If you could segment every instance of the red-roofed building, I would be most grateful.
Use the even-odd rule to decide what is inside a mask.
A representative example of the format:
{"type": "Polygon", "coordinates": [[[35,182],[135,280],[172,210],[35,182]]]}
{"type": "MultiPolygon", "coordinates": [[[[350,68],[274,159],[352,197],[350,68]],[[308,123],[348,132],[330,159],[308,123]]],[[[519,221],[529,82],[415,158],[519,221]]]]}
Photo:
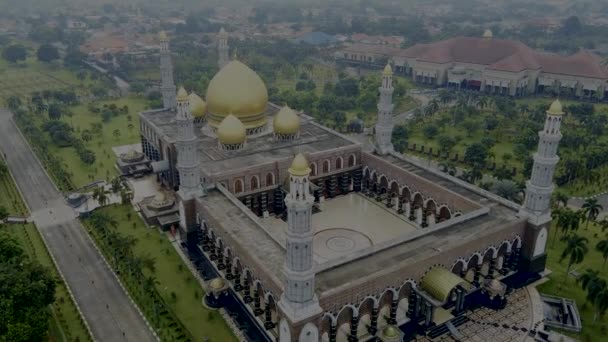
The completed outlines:
{"type": "Polygon", "coordinates": [[[370,44],[354,44],[336,53],[336,58],[345,62],[381,67],[390,60],[396,72],[410,76],[417,82],[431,85],[480,90],[490,94],[517,96],[546,91],[557,92],[562,96],[605,99],[608,79],[608,69],[603,65],[600,57],[584,50],[570,56],[563,56],[535,51],[522,43],[510,40],[493,39],[491,31],[486,31],[483,37],[457,37],[434,43],[415,45],[406,49],[370,44]]]}

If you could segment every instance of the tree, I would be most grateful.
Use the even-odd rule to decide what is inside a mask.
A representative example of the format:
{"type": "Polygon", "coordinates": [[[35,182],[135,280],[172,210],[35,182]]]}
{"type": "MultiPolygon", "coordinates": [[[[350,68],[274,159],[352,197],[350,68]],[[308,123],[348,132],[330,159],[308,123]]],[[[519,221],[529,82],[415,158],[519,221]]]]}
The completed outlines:
{"type": "Polygon", "coordinates": [[[22,105],[22,102],[20,97],[12,95],[6,100],[6,104],[9,109],[14,112],[18,110],[22,105]]]}
{"type": "Polygon", "coordinates": [[[593,323],[595,323],[598,317],[603,316],[608,308],[608,286],[605,280],[599,278],[589,283],[587,289],[587,295],[586,299],[594,304],[595,309],[593,323]]]}
{"type": "Polygon", "coordinates": [[[37,57],[39,61],[49,63],[47,62],[51,62],[60,58],[59,52],[57,48],[52,45],[48,44],[43,44],[38,48],[37,53],[37,57]]]}
{"type": "Polygon", "coordinates": [[[600,279],[599,276],[599,271],[595,270],[587,269],[580,277],[576,279],[576,282],[580,284],[583,290],[587,290],[589,286],[590,285],[594,282],[598,281],[600,279]]]}
{"type": "Polygon", "coordinates": [[[480,143],[473,143],[465,149],[464,162],[472,166],[477,165],[484,166],[488,155],[488,151],[486,147],[480,143]]]}
{"type": "Polygon", "coordinates": [[[464,120],[461,125],[465,129],[467,133],[467,137],[472,137],[472,136],[479,128],[479,122],[473,118],[469,118],[469,119],[464,120]]]}
{"type": "Polygon", "coordinates": [[[561,240],[566,242],[566,246],[563,251],[560,257],[560,262],[567,258],[568,258],[568,266],[566,272],[566,280],[572,266],[573,265],[581,263],[588,251],[587,242],[588,244],[588,239],[584,237],[581,237],[575,234],[564,236],[561,240]]]}
{"type": "MultiPolygon", "coordinates": [[[[556,227],[562,231],[562,237],[566,236],[566,233],[570,231],[574,231],[578,230],[580,222],[581,217],[579,213],[575,212],[570,209],[566,207],[567,208],[558,208],[552,212],[552,216],[556,221],[556,227]]],[[[557,231],[554,236],[553,244],[554,246],[557,236],[557,231]]]]}
{"type": "Polygon", "coordinates": [[[333,113],[333,119],[338,129],[342,129],[343,128],[347,118],[345,113],[341,111],[337,111],[333,113]]]}
{"type": "Polygon", "coordinates": [[[585,213],[586,224],[585,229],[588,229],[588,225],[590,220],[595,220],[599,214],[602,209],[603,211],[603,207],[600,203],[599,205],[597,198],[590,198],[586,199],[581,208],[582,208],[584,215],[585,213]]]}
{"type": "Polygon", "coordinates": [[[25,48],[21,45],[11,45],[9,46],[3,50],[2,57],[6,60],[12,63],[16,63],[20,61],[24,61],[25,60],[27,56],[27,52],[25,48]]]}
{"type": "Polygon", "coordinates": [[[426,139],[433,139],[438,133],[438,127],[432,124],[428,124],[423,127],[423,134],[426,139]]]}
{"type": "Polygon", "coordinates": [[[8,211],[5,206],[0,206],[0,222],[3,222],[9,215],[8,211]]]}
{"type": "Polygon", "coordinates": [[[0,341],[42,341],[47,339],[47,335],[49,316],[48,306],[55,301],[55,280],[49,269],[28,258],[16,240],[4,231],[0,231],[0,284],[0,303],[2,303],[0,327],[0,341]]]}
{"type": "Polygon", "coordinates": [[[554,200],[557,206],[561,205],[560,204],[564,207],[566,207],[569,200],[569,197],[564,193],[560,191],[558,191],[554,193],[554,200]]]}
{"type": "Polygon", "coordinates": [[[111,184],[111,189],[114,194],[116,194],[122,189],[122,185],[120,177],[116,177],[112,179],[111,184]]]}
{"type": "Polygon", "coordinates": [[[112,134],[113,134],[113,136],[117,141],[118,139],[121,135],[120,131],[119,129],[115,129],[112,134]]]}
{"type": "Polygon", "coordinates": [[[597,245],[596,246],[596,250],[600,252],[601,253],[604,260],[603,265],[603,267],[605,267],[607,259],[608,259],[608,239],[604,239],[604,240],[599,241],[597,245]]]}
{"type": "Polygon", "coordinates": [[[456,143],[455,139],[452,137],[448,135],[442,135],[438,136],[437,141],[440,151],[444,153],[449,153],[452,149],[456,143]]]}
{"type": "Polygon", "coordinates": [[[100,187],[96,187],[93,192],[93,199],[97,200],[100,205],[100,206],[104,206],[107,202],[108,198],[106,194],[106,192],[103,186],[98,186],[100,187]]]}
{"type": "Polygon", "coordinates": [[[91,131],[87,129],[84,129],[81,133],[81,138],[84,142],[88,142],[92,140],[93,137],[91,131]]]}
{"type": "Polygon", "coordinates": [[[54,120],[59,120],[61,117],[63,113],[63,109],[61,105],[57,103],[53,103],[48,106],[48,113],[49,119],[54,120]]]}
{"type": "Polygon", "coordinates": [[[495,182],[492,188],[492,192],[506,199],[513,201],[517,196],[519,192],[519,188],[516,183],[510,180],[500,180],[495,182]]]}

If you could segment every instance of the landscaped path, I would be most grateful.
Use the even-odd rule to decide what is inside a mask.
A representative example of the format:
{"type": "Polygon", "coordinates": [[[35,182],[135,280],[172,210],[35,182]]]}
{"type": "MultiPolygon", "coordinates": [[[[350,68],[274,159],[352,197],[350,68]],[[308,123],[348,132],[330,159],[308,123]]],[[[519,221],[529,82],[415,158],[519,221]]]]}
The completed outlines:
{"type": "Polygon", "coordinates": [[[32,214],[32,218],[38,228],[67,283],[92,332],[94,339],[98,341],[153,341],[157,340],[136,307],[131,301],[83,228],[76,217],[74,211],[64,203],[63,197],[48,176],[13,121],[11,112],[0,110],[0,148],[23,196],[32,214]]]}

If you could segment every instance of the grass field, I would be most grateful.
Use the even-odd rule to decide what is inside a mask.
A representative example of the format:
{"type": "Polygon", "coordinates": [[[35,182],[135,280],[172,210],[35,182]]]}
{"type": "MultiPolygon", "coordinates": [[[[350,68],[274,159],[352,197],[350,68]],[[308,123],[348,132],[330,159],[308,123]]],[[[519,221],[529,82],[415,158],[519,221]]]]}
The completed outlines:
{"type": "Polygon", "coordinates": [[[77,79],[75,74],[59,65],[60,61],[48,64],[39,62],[35,59],[30,57],[25,61],[18,64],[12,64],[0,58],[0,99],[4,100],[10,96],[14,95],[24,97],[34,92],[39,92],[45,90],[55,90],[72,88],[77,89],[92,82],[86,81],[82,82],[77,79]]]}
{"type": "MultiPolygon", "coordinates": [[[[137,215],[133,215],[130,221],[127,213],[135,214],[131,206],[115,206],[104,207],[101,211],[115,218],[119,223],[117,230],[120,234],[131,236],[138,239],[133,251],[136,255],[152,257],[155,261],[155,276],[158,282],[156,287],[166,303],[171,303],[172,308],[181,322],[190,332],[198,342],[208,338],[212,341],[232,341],[236,339],[218,312],[206,309],[201,303],[204,292],[192,274],[185,266],[182,260],[164,234],[157,230],[148,228],[137,215]]],[[[148,269],[143,271],[149,275],[148,269]]]]}
{"type": "MultiPolygon", "coordinates": [[[[557,240],[554,245],[553,240],[557,231],[555,228],[551,230],[547,246],[547,255],[548,253],[547,268],[553,272],[549,277],[549,281],[539,286],[538,289],[541,293],[575,299],[582,319],[583,331],[579,334],[568,334],[583,341],[600,341],[599,336],[606,336],[606,330],[608,326],[608,316],[600,317],[596,323],[593,323],[593,309],[590,303],[585,304],[585,293],[572,277],[566,279],[567,259],[562,262],[558,261],[565,246],[565,242],[559,240],[561,233],[558,233],[557,240]]],[[[587,269],[601,270],[600,276],[606,279],[606,268],[600,252],[596,251],[595,247],[598,241],[605,235],[597,225],[590,224],[589,229],[585,231],[584,222],[577,232],[578,235],[586,237],[589,241],[588,246],[589,250],[582,264],[572,266],[572,269],[577,271],[582,274],[587,269]]]]}
{"type": "MultiPolygon", "coordinates": [[[[127,129],[129,122],[126,114],[121,114],[112,118],[109,122],[103,123],[103,136],[93,136],[92,140],[84,144],[96,154],[96,162],[92,165],[86,165],[79,159],[73,147],[62,148],[55,146],[50,147],[52,152],[63,159],[71,172],[73,182],[77,188],[84,186],[93,180],[102,179],[110,179],[118,175],[114,165],[116,158],[111,149],[114,146],[139,143],[139,119],[138,112],[145,109],[145,99],[137,97],[128,97],[120,99],[95,102],[99,105],[114,103],[119,107],[126,105],[129,107],[129,114],[131,118],[132,130],[127,129]],[[120,136],[116,137],[112,134],[116,130],[120,131],[120,136]]],[[[90,113],[86,105],[79,105],[71,108],[74,114],[71,118],[65,117],[61,119],[73,126],[78,136],[83,129],[90,129],[91,124],[101,122],[101,114],[90,113]]]]}
{"type": "MultiPolygon", "coordinates": [[[[83,323],[74,303],[69,295],[66,285],[62,280],[51,259],[39,233],[33,224],[26,224],[24,225],[8,225],[4,227],[9,233],[15,237],[28,256],[36,260],[41,264],[50,269],[57,282],[55,297],[55,301],[49,308],[52,318],[49,323],[49,338],[53,341],[92,341],[83,323]]],[[[27,215],[27,210],[9,174],[0,179],[0,204],[6,207],[11,215],[27,215]]]]}

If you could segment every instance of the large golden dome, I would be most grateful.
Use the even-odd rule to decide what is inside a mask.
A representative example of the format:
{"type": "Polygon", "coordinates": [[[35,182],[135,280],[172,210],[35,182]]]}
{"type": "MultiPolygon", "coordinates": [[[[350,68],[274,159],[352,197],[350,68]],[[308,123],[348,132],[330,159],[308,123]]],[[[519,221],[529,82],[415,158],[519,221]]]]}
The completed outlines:
{"type": "Polygon", "coordinates": [[[202,118],[205,114],[206,109],[207,105],[203,99],[195,93],[193,91],[188,97],[189,102],[190,110],[194,118],[202,118]]]}
{"type": "Polygon", "coordinates": [[[230,113],[226,118],[222,121],[217,130],[217,135],[219,140],[221,144],[228,145],[236,145],[244,143],[246,139],[246,131],[245,127],[240,120],[230,113]]]}
{"type": "Polygon", "coordinates": [[[298,116],[292,109],[285,105],[275,116],[273,123],[274,132],[280,134],[287,134],[285,135],[294,134],[298,134],[300,127],[300,121],[298,116]]]}
{"type": "Polygon", "coordinates": [[[233,60],[225,66],[213,77],[208,86],[206,98],[209,117],[208,121],[212,126],[217,128],[224,118],[231,114],[237,117],[245,126],[248,129],[259,127],[266,123],[266,110],[268,99],[268,93],[264,83],[257,73],[239,61],[233,60]]]}

